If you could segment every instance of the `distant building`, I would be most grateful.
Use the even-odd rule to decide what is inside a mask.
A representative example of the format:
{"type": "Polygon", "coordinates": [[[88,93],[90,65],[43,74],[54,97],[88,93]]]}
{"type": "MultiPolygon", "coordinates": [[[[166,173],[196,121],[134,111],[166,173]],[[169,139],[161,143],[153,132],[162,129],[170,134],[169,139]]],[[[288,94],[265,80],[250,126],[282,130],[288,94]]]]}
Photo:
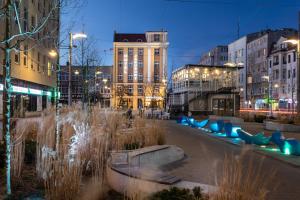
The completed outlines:
{"type": "Polygon", "coordinates": [[[284,42],[289,38],[281,37],[273,46],[270,54],[268,57],[268,64],[269,80],[270,78],[269,85],[269,92],[270,96],[269,98],[272,103],[272,109],[280,109],[289,110],[296,109],[297,105],[296,106],[297,98],[297,73],[299,73],[297,69],[297,56],[296,52],[297,50],[296,45],[292,45],[284,42]]]}
{"type": "Polygon", "coordinates": [[[246,98],[247,88],[246,72],[247,70],[247,44],[257,38],[261,36],[261,32],[257,32],[255,33],[247,34],[247,35],[240,38],[232,42],[228,45],[228,63],[233,63],[233,64],[242,66],[239,71],[239,75],[237,81],[237,86],[238,90],[240,93],[240,97],[241,107],[248,107],[248,99],[246,98]]]}
{"type": "Polygon", "coordinates": [[[268,57],[271,51],[273,44],[276,43],[281,36],[288,37],[297,35],[297,31],[293,29],[280,29],[278,30],[269,30],[263,31],[259,37],[252,41],[247,44],[247,77],[248,81],[247,86],[247,98],[252,106],[255,105],[255,109],[263,108],[267,108],[268,104],[267,100],[269,93],[269,80],[265,78],[269,75],[268,64],[268,57]]]}
{"type": "Polygon", "coordinates": [[[162,108],[164,107],[167,74],[168,42],[168,33],[165,31],[159,31],[155,32],[148,32],[140,34],[114,33],[114,54],[113,77],[113,85],[112,106],[116,108],[127,108],[131,107],[135,110],[139,108],[155,108],[153,107],[162,108]]]}
{"type": "Polygon", "coordinates": [[[201,113],[234,116],[239,109],[239,95],[236,91],[236,81],[238,71],[236,67],[216,66],[197,65],[189,64],[177,69],[172,72],[172,85],[168,94],[168,106],[171,112],[175,113],[184,112],[201,113]]]}
{"type": "Polygon", "coordinates": [[[199,64],[202,65],[218,66],[222,66],[226,63],[228,62],[228,47],[223,45],[219,45],[221,46],[218,46],[209,51],[210,52],[205,53],[201,56],[199,64]]]}
{"type": "MultiPolygon", "coordinates": [[[[71,92],[72,96],[72,102],[83,102],[89,101],[92,103],[100,103],[102,107],[110,107],[110,103],[112,82],[112,66],[89,66],[88,68],[80,66],[72,66],[71,92]]],[[[60,87],[61,97],[60,101],[65,104],[69,103],[68,102],[68,91],[69,79],[68,66],[61,66],[60,82],[59,83],[60,87]]]]}

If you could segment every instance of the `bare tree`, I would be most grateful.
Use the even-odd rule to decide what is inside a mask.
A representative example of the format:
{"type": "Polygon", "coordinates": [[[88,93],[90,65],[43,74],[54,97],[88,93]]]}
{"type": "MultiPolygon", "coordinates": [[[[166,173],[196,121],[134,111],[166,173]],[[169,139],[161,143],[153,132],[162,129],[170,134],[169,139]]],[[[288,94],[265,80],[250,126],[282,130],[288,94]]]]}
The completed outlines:
{"type": "Polygon", "coordinates": [[[59,34],[60,20],[59,16],[61,11],[65,11],[64,8],[76,6],[77,0],[55,0],[49,1],[50,3],[48,9],[41,3],[43,1],[37,1],[39,11],[37,15],[31,18],[31,23],[29,23],[28,9],[25,9],[28,1],[16,0],[2,0],[0,3],[0,23],[4,23],[3,32],[0,39],[0,47],[3,52],[4,56],[3,79],[3,134],[6,147],[6,175],[7,195],[11,195],[10,165],[11,159],[11,143],[10,139],[11,133],[11,96],[12,92],[11,75],[11,60],[12,52],[18,53],[22,51],[24,52],[32,50],[29,48],[25,48],[26,45],[20,45],[25,42],[29,42],[32,44],[31,48],[37,47],[43,43],[46,40],[52,41],[52,46],[59,50],[59,40],[58,36],[59,34]],[[49,29],[49,24],[54,24],[55,29],[53,30],[49,29]],[[24,9],[21,13],[21,8],[24,9]]]}

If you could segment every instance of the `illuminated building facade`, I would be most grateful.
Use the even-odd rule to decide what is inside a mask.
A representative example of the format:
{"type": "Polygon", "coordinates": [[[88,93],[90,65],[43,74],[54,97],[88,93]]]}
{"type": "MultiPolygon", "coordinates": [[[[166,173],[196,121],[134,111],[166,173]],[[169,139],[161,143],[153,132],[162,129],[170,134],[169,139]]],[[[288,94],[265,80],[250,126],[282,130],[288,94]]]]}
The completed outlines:
{"type": "Polygon", "coordinates": [[[268,63],[269,77],[270,81],[269,88],[270,99],[272,102],[272,110],[285,110],[290,111],[297,108],[297,72],[298,74],[297,65],[297,50],[296,46],[285,42],[289,38],[281,37],[274,45],[270,54],[268,58],[268,63]]]}
{"type": "MultiPolygon", "coordinates": [[[[11,51],[11,73],[13,89],[12,100],[12,116],[23,116],[28,111],[41,111],[46,108],[50,107],[55,87],[56,87],[56,69],[58,58],[49,56],[49,52],[55,49],[59,36],[59,14],[57,10],[54,10],[51,16],[52,20],[48,20],[45,26],[36,34],[31,38],[26,39],[15,47],[21,51],[11,51]]],[[[20,20],[22,31],[31,31],[38,26],[40,22],[51,10],[54,2],[49,0],[41,1],[34,0],[30,1],[17,1],[18,5],[17,10],[20,16],[20,20]]],[[[1,49],[0,54],[1,65],[0,76],[0,80],[3,84],[3,67],[4,53],[1,49]]],[[[0,23],[0,40],[2,40],[5,32],[4,19],[0,23]]],[[[11,34],[18,34],[19,28],[16,23],[11,26],[11,34]]],[[[2,115],[2,110],[3,96],[1,91],[0,94],[0,112],[2,115]]],[[[2,90],[3,85],[0,85],[0,91],[2,90]]]]}
{"type": "Polygon", "coordinates": [[[135,111],[139,108],[163,108],[164,106],[167,74],[168,42],[168,33],[165,31],[160,31],[156,32],[148,32],[141,34],[114,33],[114,54],[113,77],[113,83],[112,106],[115,108],[127,108],[132,107],[135,111]]]}
{"type": "Polygon", "coordinates": [[[172,72],[172,86],[168,95],[168,106],[171,112],[183,112],[202,113],[222,115],[235,115],[239,108],[239,95],[236,91],[236,80],[238,72],[237,67],[216,66],[196,65],[186,65],[177,69],[172,72]]]}
{"type": "MultiPolygon", "coordinates": [[[[86,67],[78,66],[72,66],[71,88],[72,100],[73,103],[80,102],[84,102],[84,96],[86,96],[90,103],[99,103],[103,107],[110,107],[111,92],[112,82],[112,66],[90,66],[86,67]]],[[[65,104],[69,103],[68,102],[68,89],[69,79],[68,66],[61,66],[60,83],[60,88],[61,96],[60,101],[65,104]]]]}
{"type": "Polygon", "coordinates": [[[266,78],[269,74],[269,70],[268,57],[272,49],[274,43],[275,43],[282,37],[291,37],[297,35],[297,31],[293,29],[287,29],[270,30],[266,30],[261,32],[259,37],[252,41],[247,44],[247,98],[252,106],[250,108],[261,109],[266,109],[270,106],[267,100],[269,96],[269,91],[270,79],[266,78]]]}

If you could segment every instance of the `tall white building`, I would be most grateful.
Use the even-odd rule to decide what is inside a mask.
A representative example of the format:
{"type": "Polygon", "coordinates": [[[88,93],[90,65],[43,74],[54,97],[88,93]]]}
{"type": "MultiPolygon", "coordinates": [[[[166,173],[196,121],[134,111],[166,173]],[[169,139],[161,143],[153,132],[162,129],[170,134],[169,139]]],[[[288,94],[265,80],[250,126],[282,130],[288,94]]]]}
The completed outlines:
{"type": "Polygon", "coordinates": [[[268,58],[269,86],[269,90],[270,98],[272,101],[272,109],[291,110],[296,108],[297,100],[297,72],[298,74],[297,67],[297,61],[296,46],[285,42],[289,38],[281,37],[274,45],[270,54],[268,58]]]}
{"type": "Polygon", "coordinates": [[[239,64],[243,64],[243,68],[239,70],[239,73],[237,81],[237,87],[240,92],[240,98],[241,106],[244,107],[246,106],[246,102],[245,104],[246,98],[246,73],[247,53],[247,36],[245,36],[233,42],[228,45],[228,62],[231,63],[239,64]]]}

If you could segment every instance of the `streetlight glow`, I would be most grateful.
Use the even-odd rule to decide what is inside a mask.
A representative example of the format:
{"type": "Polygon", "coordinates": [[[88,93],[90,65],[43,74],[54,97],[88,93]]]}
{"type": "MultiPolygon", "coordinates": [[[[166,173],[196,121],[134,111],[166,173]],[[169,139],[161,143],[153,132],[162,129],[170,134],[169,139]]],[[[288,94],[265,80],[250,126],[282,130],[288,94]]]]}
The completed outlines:
{"type": "Polygon", "coordinates": [[[283,43],[290,43],[294,45],[298,44],[299,40],[294,39],[291,39],[283,41],[283,43]]]}
{"type": "Polygon", "coordinates": [[[75,75],[79,75],[79,71],[77,69],[74,73],[75,75]]]}
{"type": "Polygon", "coordinates": [[[49,56],[53,58],[57,57],[57,52],[55,50],[51,50],[49,53],[49,56]]]}
{"type": "Polygon", "coordinates": [[[72,39],[76,40],[75,39],[83,38],[87,38],[87,35],[83,33],[77,33],[73,35],[72,38],[72,39]]]}

